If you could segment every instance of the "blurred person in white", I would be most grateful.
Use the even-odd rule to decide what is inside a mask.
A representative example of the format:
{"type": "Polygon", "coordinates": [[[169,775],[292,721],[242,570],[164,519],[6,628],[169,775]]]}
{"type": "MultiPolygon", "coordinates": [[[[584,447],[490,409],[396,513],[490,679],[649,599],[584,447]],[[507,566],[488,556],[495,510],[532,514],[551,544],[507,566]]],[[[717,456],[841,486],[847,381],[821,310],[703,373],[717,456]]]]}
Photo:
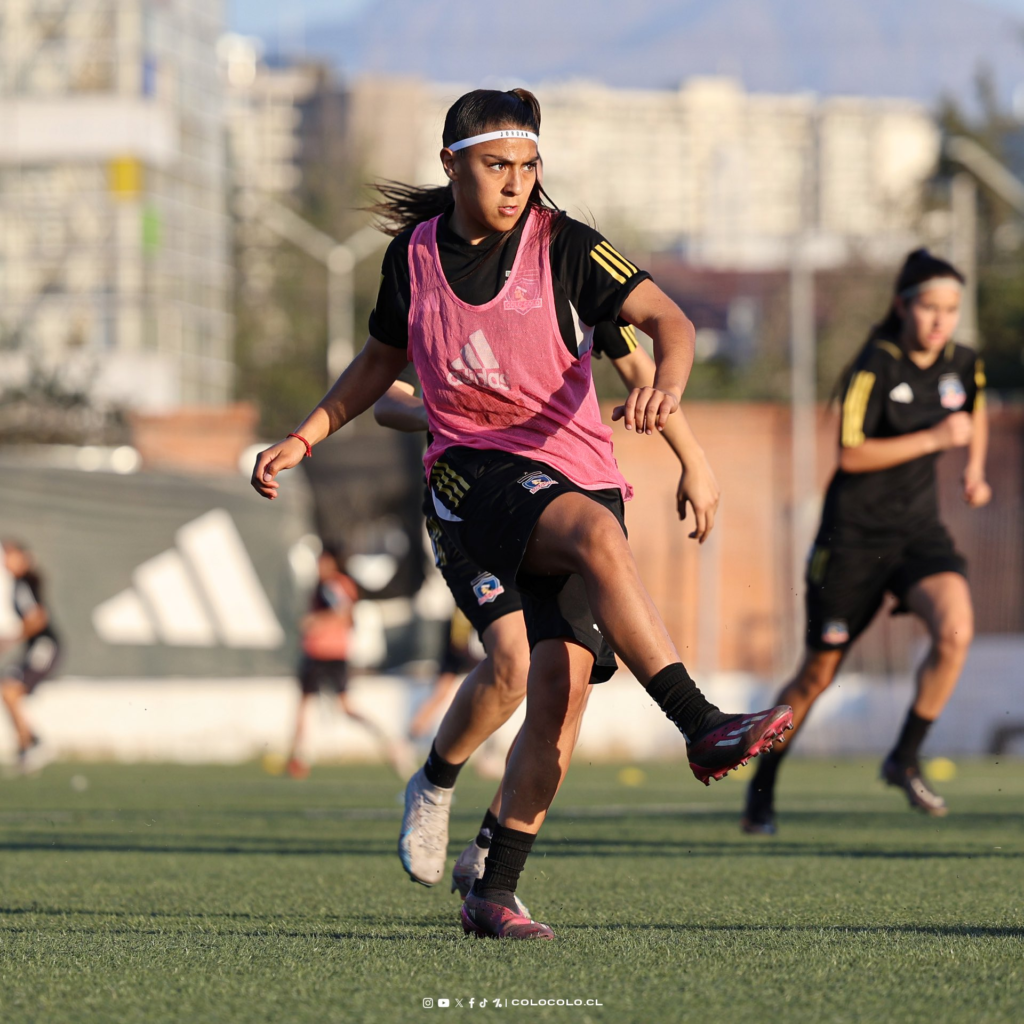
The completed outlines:
{"type": "MultiPolygon", "coordinates": [[[[932,646],[916,674],[916,692],[899,737],[880,768],[883,781],[904,791],[912,807],[932,816],[945,816],[948,806],[922,775],[918,750],[954,691],[973,636],[973,609],[964,560],[939,517],[935,466],[941,452],[953,448],[968,448],[962,498],[974,509],[988,504],[992,492],[985,475],[988,430],[984,399],[984,367],[974,350],[952,341],[959,318],[964,277],[954,266],[922,249],[909,254],[897,278],[891,306],[841,378],[837,391],[843,394],[839,465],[826,494],[821,525],[808,560],[806,582],[806,654],[797,675],[778,696],[794,710],[794,729],[799,729],[814,702],[831,684],[848,649],[877,614],[888,591],[897,599],[893,614],[911,613],[927,627],[932,646]]],[[[748,790],[742,828],[750,834],[775,834],[774,788],[781,761],[793,744],[762,758],[748,790]]]]}
{"type": "MultiPolygon", "coordinates": [[[[417,801],[408,801],[399,844],[400,859],[412,879],[429,886],[441,878],[447,853],[449,800],[446,791],[453,791],[459,773],[469,757],[507,721],[526,697],[529,662],[529,644],[522,602],[513,582],[499,579],[464,557],[446,537],[434,511],[428,486],[423,510],[437,565],[457,605],[477,629],[488,657],[465,678],[440,724],[430,754],[421,771],[425,782],[443,796],[433,809],[431,828],[424,828],[424,817],[417,801]]],[[[681,471],[675,498],[680,521],[685,521],[692,508],[695,526],[688,536],[702,544],[710,535],[721,496],[717,480],[681,409],[667,421],[662,436],[679,461],[681,471]]],[[[593,327],[592,357],[608,357],[626,388],[651,386],[655,377],[655,363],[638,343],[635,328],[604,321],[593,327]]],[[[409,366],[374,407],[374,416],[380,424],[405,432],[428,432],[427,416],[422,399],[416,396],[416,375],[409,366]]],[[[465,898],[473,882],[482,875],[500,810],[502,788],[500,784],[475,837],[463,850],[452,869],[451,888],[465,898]]],[[[382,332],[383,310],[375,313],[376,331],[382,332]]]]}
{"type": "Polygon", "coordinates": [[[389,740],[379,725],[352,706],[348,693],[349,677],[349,656],[354,619],[354,607],[358,597],[357,584],[340,569],[344,558],[338,549],[325,544],[318,558],[318,582],[311,598],[309,610],[300,622],[302,652],[298,672],[300,692],[292,741],[285,770],[294,778],[306,778],[310,771],[308,759],[303,755],[302,748],[306,736],[309,705],[312,699],[323,691],[333,694],[337,709],[372,734],[397,772],[404,778],[410,765],[401,743],[389,740]]]}
{"type": "Polygon", "coordinates": [[[16,732],[18,749],[18,768],[24,773],[37,771],[53,758],[52,750],[42,742],[31,726],[24,710],[24,699],[55,672],[61,656],[60,642],[43,599],[43,583],[34,557],[26,545],[19,541],[6,538],[0,541],[4,566],[13,579],[13,606],[21,625],[20,637],[0,642],[0,652],[23,643],[16,665],[0,669],[0,696],[16,732]]]}
{"type": "Polygon", "coordinates": [[[540,104],[528,90],[474,90],[453,103],[444,122],[440,159],[450,185],[442,187],[380,186],[395,238],[384,258],[382,290],[409,294],[408,342],[392,344],[371,334],[362,351],[294,434],[259,453],[250,482],[268,500],[278,495],[277,474],[311,454],[312,447],[378,401],[411,359],[421,382],[433,442],[424,459],[436,513],[446,535],[465,556],[499,578],[514,580],[521,596],[531,650],[526,719],[506,768],[499,816],[485,868],[462,904],[461,927],[474,935],[525,940],[552,939],[553,929],[520,913],[514,894],[533,844],[570,763],[591,679],[613,673],[616,653],[687,740],[690,769],[706,785],[771,747],[790,725],[791,709],[782,706],[751,714],[728,715],[709,702],[689,676],[640,577],[625,535],[623,503],[633,494],[614,461],[610,429],[602,423],[591,374],[591,354],[558,314],[572,303],[586,324],[621,319],[652,337],[657,365],[655,387],[634,388],[619,411],[627,429],[652,437],[676,413],[693,359],[693,326],[674,302],[599,234],[553,207],[537,180],[540,104]],[[468,299],[460,294],[482,264],[491,278],[490,297],[478,298],[484,280],[477,274],[468,299]],[[462,274],[444,261],[449,240],[462,255],[462,274]],[[602,274],[623,286],[597,300],[602,274]]]}

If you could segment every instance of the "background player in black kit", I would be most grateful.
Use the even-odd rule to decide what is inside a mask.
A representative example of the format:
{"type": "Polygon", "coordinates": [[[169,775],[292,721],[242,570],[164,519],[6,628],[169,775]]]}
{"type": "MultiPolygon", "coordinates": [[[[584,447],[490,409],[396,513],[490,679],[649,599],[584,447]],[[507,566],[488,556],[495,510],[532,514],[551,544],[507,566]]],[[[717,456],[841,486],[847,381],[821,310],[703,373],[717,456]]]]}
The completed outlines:
{"type": "Polygon", "coordinates": [[[43,602],[43,586],[33,556],[23,543],[6,538],[1,544],[5,569],[14,579],[13,597],[14,609],[21,623],[21,634],[14,642],[24,644],[17,664],[0,672],[0,695],[17,734],[19,769],[24,772],[39,770],[52,756],[32,729],[24,712],[24,698],[55,671],[60,657],[60,644],[49,614],[43,602]]]}
{"type": "MultiPolygon", "coordinates": [[[[899,601],[896,611],[916,614],[930,632],[932,647],[917,671],[915,699],[898,740],[881,767],[883,780],[904,790],[912,806],[937,817],[946,814],[946,804],[921,775],[917,754],[933,721],[938,718],[955,687],[973,635],[973,613],[965,563],[939,518],[935,466],[940,451],[965,446],[970,450],[963,478],[963,497],[973,508],[988,504],[992,492],[985,479],[987,424],[984,408],[984,372],[975,351],[951,341],[958,320],[963,277],[952,265],[920,249],[909,255],[896,281],[894,301],[885,320],[875,327],[844,379],[839,465],[827,492],[821,525],[806,568],[807,652],[797,677],[785,687],[779,699],[792,706],[797,730],[816,699],[830,685],[849,646],[869,624],[889,591],[899,601]]],[[[748,792],[743,828],[750,833],[774,834],[773,792],[778,768],[791,743],[762,757],[748,792]]]]}

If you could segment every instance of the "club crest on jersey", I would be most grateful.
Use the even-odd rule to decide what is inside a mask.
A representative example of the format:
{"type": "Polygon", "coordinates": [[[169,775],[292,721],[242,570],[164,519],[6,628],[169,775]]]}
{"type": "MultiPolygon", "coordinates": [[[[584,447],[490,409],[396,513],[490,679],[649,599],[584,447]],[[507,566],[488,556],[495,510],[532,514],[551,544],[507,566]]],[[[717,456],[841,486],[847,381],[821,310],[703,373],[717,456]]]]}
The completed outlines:
{"type": "Polygon", "coordinates": [[[827,621],[822,630],[821,638],[823,642],[832,645],[837,645],[845,643],[849,640],[849,631],[848,626],[845,620],[836,619],[827,621]]]}
{"type": "Polygon", "coordinates": [[[523,315],[534,309],[541,307],[543,303],[540,274],[536,271],[525,271],[518,274],[511,290],[512,294],[503,301],[504,310],[517,312],[523,315]]]}
{"type": "Polygon", "coordinates": [[[963,406],[966,400],[966,392],[963,384],[958,375],[951,372],[940,377],[938,384],[941,407],[950,410],[958,410],[963,406]]]}
{"type": "Polygon", "coordinates": [[[891,389],[889,393],[889,397],[892,401],[903,404],[909,404],[913,402],[914,397],[912,389],[907,382],[902,382],[891,389]]]}
{"type": "Polygon", "coordinates": [[[473,592],[480,606],[493,602],[504,592],[504,588],[499,579],[492,574],[482,574],[472,581],[473,592]]]}
{"type": "Polygon", "coordinates": [[[536,493],[552,486],[556,486],[558,482],[547,474],[542,472],[533,472],[519,479],[519,483],[532,494],[536,493]]]}

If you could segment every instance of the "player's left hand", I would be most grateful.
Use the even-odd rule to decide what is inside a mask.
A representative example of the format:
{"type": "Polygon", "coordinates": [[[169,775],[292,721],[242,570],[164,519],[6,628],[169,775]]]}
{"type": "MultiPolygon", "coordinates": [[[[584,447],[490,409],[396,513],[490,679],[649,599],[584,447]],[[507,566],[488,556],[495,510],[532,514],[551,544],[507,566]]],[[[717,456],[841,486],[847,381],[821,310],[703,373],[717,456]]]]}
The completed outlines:
{"type": "Polygon", "coordinates": [[[677,506],[680,522],[686,519],[688,502],[693,511],[695,519],[695,528],[688,536],[703,544],[712,531],[721,495],[719,484],[706,460],[702,460],[703,464],[697,467],[683,468],[677,491],[677,506]]]}
{"type": "Polygon", "coordinates": [[[637,433],[650,435],[664,429],[670,415],[679,408],[679,398],[669,393],[650,386],[632,389],[625,403],[613,409],[612,418],[613,422],[623,418],[626,430],[636,430],[637,433]]]}
{"type": "Polygon", "coordinates": [[[974,471],[969,467],[964,471],[963,484],[963,494],[965,502],[974,508],[981,508],[988,504],[992,497],[992,488],[985,479],[982,472],[974,471]]]}

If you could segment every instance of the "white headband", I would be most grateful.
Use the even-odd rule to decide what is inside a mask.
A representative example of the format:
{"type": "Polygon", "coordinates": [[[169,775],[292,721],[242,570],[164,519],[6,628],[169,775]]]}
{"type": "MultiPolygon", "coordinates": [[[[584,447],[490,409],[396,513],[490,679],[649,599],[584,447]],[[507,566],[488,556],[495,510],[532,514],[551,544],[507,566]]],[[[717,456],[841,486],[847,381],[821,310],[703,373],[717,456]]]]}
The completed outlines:
{"type": "Polygon", "coordinates": [[[523,138],[538,143],[539,139],[537,134],[529,131],[517,129],[504,129],[470,137],[445,147],[454,152],[483,142],[505,138],[523,138]]]}
{"type": "Polygon", "coordinates": [[[901,298],[907,299],[912,298],[926,290],[938,286],[955,287],[958,291],[962,291],[964,285],[957,278],[950,276],[942,276],[940,275],[926,280],[918,284],[905,289],[899,293],[901,298]]]}

